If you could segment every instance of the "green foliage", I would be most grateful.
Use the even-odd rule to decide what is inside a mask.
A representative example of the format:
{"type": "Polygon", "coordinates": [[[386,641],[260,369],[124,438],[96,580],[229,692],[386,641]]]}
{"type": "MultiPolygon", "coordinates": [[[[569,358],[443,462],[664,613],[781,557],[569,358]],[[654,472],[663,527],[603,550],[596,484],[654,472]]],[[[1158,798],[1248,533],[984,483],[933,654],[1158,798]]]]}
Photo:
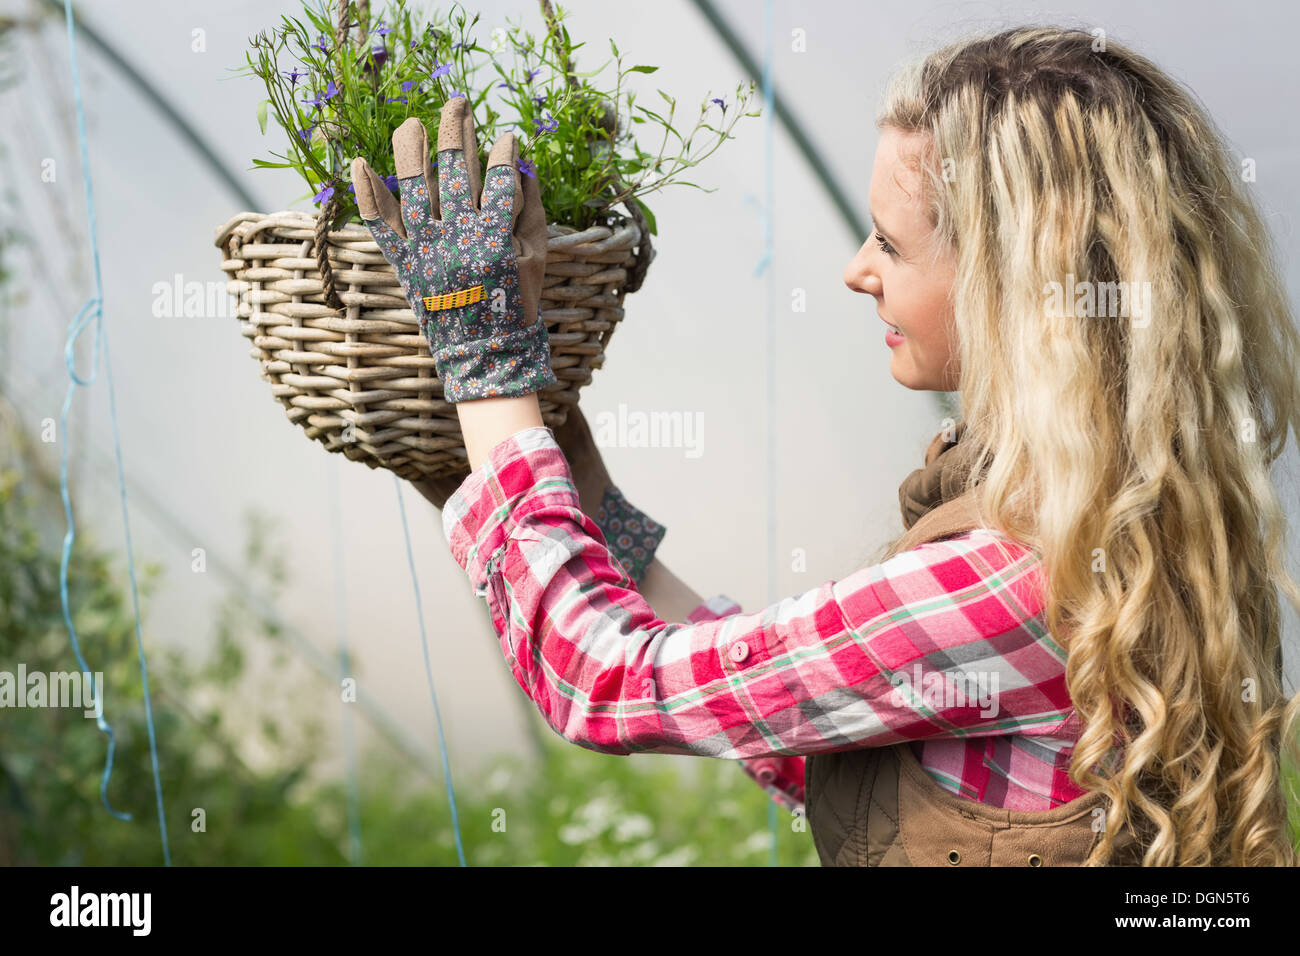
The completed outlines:
{"type": "Polygon", "coordinates": [[[635,93],[624,86],[629,73],[651,74],[657,67],[638,64],[624,67],[622,54],[611,39],[612,76],[599,83],[611,60],[592,72],[577,72],[573,57],[586,44],[573,42],[558,10],[540,39],[516,24],[495,30],[487,47],[473,35],[479,19],[456,4],[419,28],[406,0],[391,0],[382,12],[374,12],[365,37],[354,9],[347,40],[336,44],[334,4],[320,0],[304,5],[305,20],[284,16],[278,29],[253,36],[242,74],[260,77],[269,97],[258,105],[258,126],[265,133],[268,109],[287,140],[289,150],[252,160],[257,168],[294,168],[303,178],[319,206],[333,196],[340,204],[336,224],[358,216],[350,187],[350,160],[362,155],[396,192],[391,133],[410,116],[418,116],[436,143],[439,111],[449,97],[459,94],[471,97],[481,156],[501,134],[513,129],[520,138],[521,173],[538,176],[547,221],[583,228],[608,219],[615,204],[638,201],[653,232],[655,221],[639,198],[671,184],[703,188],[681,177],[732,137],[731,130],[753,100],[754,83],[738,85],[732,102],[706,96],[694,125],[683,133],[676,128],[677,101],[660,89],[658,111],[636,103],[635,93]],[[643,150],[632,130],[638,126],[661,140],[655,152],[643,150]]]}
{"type": "Polygon", "coordinates": [[[1300,770],[1290,763],[1284,761],[1281,765],[1280,772],[1284,783],[1285,791],[1288,795],[1288,820],[1291,842],[1300,854],[1300,770]]]}
{"type": "MultiPolygon", "coordinates": [[[[492,771],[463,782],[455,775],[458,816],[469,865],[657,865],[760,866],[768,864],[771,839],[766,796],[732,761],[697,760],[695,779],[687,780],[673,768],[658,768],[656,755],[621,757],[598,754],[573,746],[551,733],[539,771],[530,773],[515,759],[504,759],[492,771]]],[[[433,787],[396,807],[384,799],[382,786],[368,787],[363,812],[367,861],[398,864],[457,863],[454,840],[444,790],[433,787]]],[[[818,861],[810,833],[786,810],[777,809],[779,865],[816,866],[818,861]]],[[[409,771],[387,770],[389,786],[398,786],[409,771]]]]}
{"type": "MultiPolygon", "coordinates": [[[[159,565],[145,563],[140,578],[144,635],[172,860],[179,865],[347,865],[349,850],[346,782],[318,773],[320,761],[333,756],[321,746],[321,714],[270,713],[263,701],[338,700],[337,681],[317,675],[295,688],[286,667],[258,668],[253,662],[286,651],[282,626],[260,617],[241,593],[230,593],[213,617],[195,608],[195,623],[212,622],[212,653],[197,665],[158,646],[148,627],[148,598],[166,585],[159,565]],[[203,833],[192,828],[196,807],[206,815],[203,833]],[[262,755],[256,767],[244,756],[252,750],[262,755]]],[[[691,780],[654,755],[608,756],[565,743],[532,714],[543,731],[543,759],[532,767],[513,757],[495,757],[479,775],[453,771],[460,827],[469,865],[657,864],[764,865],[768,862],[768,798],[732,761],[698,760],[691,780]]],[[[104,674],[104,711],[118,740],[108,800],[134,820],[121,822],[105,811],[98,795],[108,741],[81,709],[50,707],[0,710],[0,865],[157,865],[162,859],[128,580],[86,531],[79,529],[69,568],[70,606],[88,664],[104,674]]],[[[0,465],[0,670],[65,671],[77,669],[62,614],[57,580],[63,527],[57,491],[27,469],[0,465]]],[[[437,774],[413,772],[412,758],[382,744],[362,754],[359,777],[362,838],[365,864],[457,865],[446,787],[437,774]]],[[[278,591],[288,574],[270,540],[273,524],[254,515],[242,565],[250,580],[267,581],[278,591]]],[[[792,831],[793,815],[779,809],[779,860],[786,865],[816,865],[810,833],[792,831]]],[[[437,766],[436,752],[423,765],[437,766]]]]}

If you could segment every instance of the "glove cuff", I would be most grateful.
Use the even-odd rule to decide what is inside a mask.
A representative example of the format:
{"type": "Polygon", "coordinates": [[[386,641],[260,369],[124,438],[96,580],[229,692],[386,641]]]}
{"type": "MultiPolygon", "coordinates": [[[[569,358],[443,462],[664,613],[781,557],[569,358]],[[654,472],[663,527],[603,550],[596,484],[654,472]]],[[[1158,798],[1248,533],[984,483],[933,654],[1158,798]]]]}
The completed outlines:
{"type": "Polygon", "coordinates": [[[536,322],[525,329],[446,346],[433,352],[435,367],[443,386],[445,400],[450,403],[494,397],[515,397],[535,392],[558,381],[550,365],[549,339],[545,324],[539,317],[536,322]]]}
{"type": "Polygon", "coordinates": [[[628,572],[630,578],[639,587],[657,548],[666,533],[666,527],[656,522],[627,501],[618,488],[611,483],[606,489],[598,512],[594,520],[605,536],[608,548],[628,572]]]}

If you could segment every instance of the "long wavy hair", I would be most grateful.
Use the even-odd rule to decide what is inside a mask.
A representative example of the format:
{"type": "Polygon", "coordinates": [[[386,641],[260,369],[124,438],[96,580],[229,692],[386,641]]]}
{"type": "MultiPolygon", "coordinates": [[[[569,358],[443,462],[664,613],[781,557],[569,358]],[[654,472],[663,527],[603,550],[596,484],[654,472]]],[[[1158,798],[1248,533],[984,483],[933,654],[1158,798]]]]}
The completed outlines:
{"type": "Polygon", "coordinates": [[[1300,436],[1300,342],[1264,222],[1223,137],[1194,96],[1145,57],[1095,31],[1037,25],[961,39],[896,72],[886,92],[876,125],[925,134],[916,158],[932,223],[958,256],[952,292],[965,434],[978,450],[968,483],[985,523],[1030,546],[1043,561],[1047,626],[1068,648],[1067,685],[1083,728],[1071,761],[1071,780],[1110,797],[1104,833],[1088,865],[1108,864],[1119,826],[1137,835],[1143,865],[1297,865],[1287,806],[1297,802],[1295,776],[1283,781],[1283,740],[1295,775],[1300,694],[1287,701],[1282,684],[1279,587],[1300,612],[1300,590],[1284,566],[1285,517],[1269,473],[1293,431],[1300,436]]]}

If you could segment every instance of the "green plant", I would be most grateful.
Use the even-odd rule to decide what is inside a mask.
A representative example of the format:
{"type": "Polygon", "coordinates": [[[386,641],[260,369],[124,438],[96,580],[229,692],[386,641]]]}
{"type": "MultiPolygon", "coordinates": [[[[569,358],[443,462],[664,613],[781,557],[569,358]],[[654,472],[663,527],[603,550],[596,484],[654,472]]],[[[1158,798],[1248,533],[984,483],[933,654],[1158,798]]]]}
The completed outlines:
{"type": "Polygon", "coordinates": [[[318,206],[335,199],[334,225],[358,216],[348,168],[353,157],[364,156],[395,192],[396,184],[390,141],[392,132],[409,116],[419,116],[434,139],[439,111],[449,96],[471,96],[480,152],[512,128],[520,138],[520,173],[539,176],[547,220],[581,229],[607,219],[613,206],[629,201],[638,203],[653,234],[655,219],[640,198],[673,183],[711,191],[681,177],[732,137],[731,130],[753,100],[754,83],[738,85],[733,102],[707,96],[693,127],[683,134],[674,126],[677,101],[662,90],[663,112],[639,104],[625,82],[631,73],[652,74],[658,67],[642,65],[623,66],[623,55],[610,39],[614,76],[603,85],[596,81],[611,61],[590,72],[576,72],[572,55],[586,44],[573,42],[559,12],[543,0],[548,32],[540,39],[516,24],[494,30],[491,45],[484,47],[472,33],[481,18],[455,3],[445,15],[435,12],[422,30],[405,0],[391,0],[374,26],[362,22],[355,5],[350,3],[348,36],[339,44],[329,4],[321,0],[304,6],[305,20],[284,16],[279,29],[254,36],[242,73],[262,79],[269,97],[259,105],[258,122],[264,134],[270,114],[287,137],[288,149],[253,161],[256,167],[294,169],[302,176],[318,206]],[[634,132],[638,126],[655,133],[657,152],[643,151],[634,132]]]}

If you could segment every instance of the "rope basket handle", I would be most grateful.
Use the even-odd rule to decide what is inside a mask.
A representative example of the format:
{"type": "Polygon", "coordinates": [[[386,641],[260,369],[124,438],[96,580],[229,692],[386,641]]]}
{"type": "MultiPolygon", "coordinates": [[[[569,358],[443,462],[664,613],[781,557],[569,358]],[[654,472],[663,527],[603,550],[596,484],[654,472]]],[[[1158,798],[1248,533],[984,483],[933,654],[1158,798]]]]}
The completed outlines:
{"type": "Polygon", "coordinates": [[[650,230],[638,203],[630,197],[624,204],[630,213],[633,221],[639,229],[640,237],[636,249],[635,258],[624,287],[624,293],[634,293],[640,289],[654,253],[651,245],[650,230]]]}
{"type": "MultiPolygon", "coordinates": [[[[325,302],[333,309],[342,310],[345,306],[337,292],[335,278],[328,257],[327,233],[329,225],[337,213],[339,204],[336,190],[325,203],[318,214],[315,231],[315,247],[317,264],[322,278],[325,302]]],[[[339,0],[335,39],[336,47],[342,47],[348,36],[350,24],[349,13],[351,0],[339,0]]],[[[363,37],[368,33],[369,0],[355,0],[358,13],[358,25],[363,37]]]]}

